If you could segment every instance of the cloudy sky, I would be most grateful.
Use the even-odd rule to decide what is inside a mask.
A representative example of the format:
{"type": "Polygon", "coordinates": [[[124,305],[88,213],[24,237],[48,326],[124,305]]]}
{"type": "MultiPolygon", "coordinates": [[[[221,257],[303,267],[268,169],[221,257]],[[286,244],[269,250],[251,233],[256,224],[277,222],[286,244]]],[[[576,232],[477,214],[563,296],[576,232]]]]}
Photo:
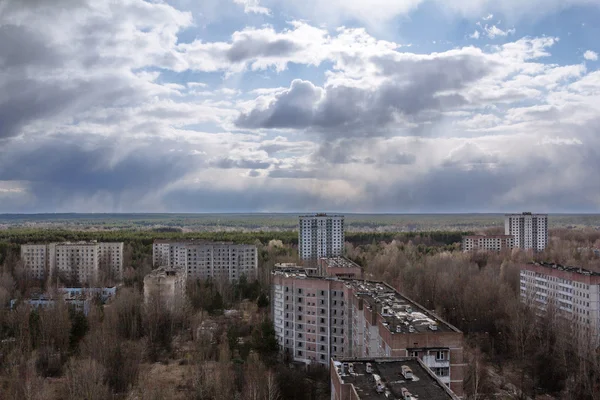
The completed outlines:
{"type": "Polygon", "coordinates": [[[347,212],[600,212],[600,193],[600,0],[303,0],[105,0],[0,0],[0,212],[264,212],[325,210],[347,212]]]}

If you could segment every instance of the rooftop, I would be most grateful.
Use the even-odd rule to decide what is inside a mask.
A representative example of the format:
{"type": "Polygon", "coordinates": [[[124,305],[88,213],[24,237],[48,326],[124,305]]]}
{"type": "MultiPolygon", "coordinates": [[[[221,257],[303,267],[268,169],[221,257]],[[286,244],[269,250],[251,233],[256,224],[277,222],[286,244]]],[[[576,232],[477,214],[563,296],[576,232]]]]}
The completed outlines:
{"type": "Polygon", "coordinates": [[[308,276],[304,270],[295,268],[281,268],[273,271],[273,274],[289,278],[306,279],[318,279],[342,282],[353,287],[357,296],[363,299],[371,309],[375,307],[383,319],[383,323],[393,334],[451,332],[460,332],[457,328],[451,325],[417,303],[398,292],[390,286],[382,282],[332,277],[308,276]]]}
{"type": "Polygon", "coordinates": [[[180,269],[174,269],[169,267],[161,266],[151,271],[145,278],[153,278],[170,277],[183,276],[185,275],[185,271],[180,269]]]}
{"type": "Polygon", "coordinates": [[[547,216],[547,214],[543,214],[528,212],[524,212],[520,213],[510,213],[504,215],[506,216],[547,216]]]}
{"type": "Polygon", "coordinates": [[[514,238],[514,236],[512,235],[469,235],[464,237],[464,238],[473,239],[483,239],[488,238],[499,239],[503,239],[514,238]]]}
{"type": "Polygon", "coordinates": [[[346,258],[342,257],[334,257],[332,258],[321,258],[322,262],[324,262],[327,267],[334,268],[361,268],[359,265],[352,261],[346,258]]]}
{"type": "Polygon", "coordinates": [[[384,320],[383,325],[387,327],[392,333],[397,334],[414,333],[459,332],[459,330],[410,299],[401,294],[385,283],[379,282],[356,280],[349,280],[348,282],[353,285],[358,296],[364,300],[370,308],[376,308],[384,320]]]}
{"type": "Polygon", "coordinates": [[[405,399],[407,390],[410,394],[412,399],[433,400],[440,400],[457,399],[456,395],[449,389],[417,358],[394,358],[390,359],[344,359],[334,362],[337,373],[344,384],[352,384],[360,400],[377,399],[405,399]],[[403,375],[403,367],[409,367],[412,373],[412,380],[409,374],[403,375]],[[378,376],[381,383],[380,390],[376,390],[376,380],[378,376]],[[367,372],[367,364],[370,364],[371,372],[367,372]]]}
{"type": "Polygon", "coordinates": [[[216,244],[227,245],[233,244],[233,242],[214,242],[203,239],[194,239],[178,240],[172,239],[174,240],[168,239],[155,239],[153,243],[156,244],[189,244],[193,245],[194,244],[199,245],[208,244],[212,245],[216,244]]]}
{"type": "Polygon", "coordinates": [[[344,215],[338,214],[333,214],[319,213],[315,213],[317,214],[303,215],[298,216],[301,218],[325,217],[344,217],[344,215]]]}
{"type": "Polygon", "coordinates": [[[525,265],[531,265],[544,267],[566,272],[575,273],[587,276],[600,276],[600,273],[592,271],[579,267],[565,266],[558,264],[554,263],[540,262],[532,262],[525,265]]]}

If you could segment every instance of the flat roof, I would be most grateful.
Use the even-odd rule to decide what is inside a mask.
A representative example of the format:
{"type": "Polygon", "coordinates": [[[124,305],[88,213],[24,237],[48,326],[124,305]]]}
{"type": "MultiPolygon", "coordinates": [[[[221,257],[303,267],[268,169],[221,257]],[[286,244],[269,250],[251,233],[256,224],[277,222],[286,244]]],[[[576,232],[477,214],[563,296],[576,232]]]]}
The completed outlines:
{"type": "Polygon", "coordinates": [[[588,276],[600,276],[600,273],[592,271],[579,267],[566,266],[554,263],[540,262],[530,262],[525,265],[539,266],[560,271],[568,272],[588,276]]]}
{"type": "Polygon", "coordinates": [[[524,212],[520,213],[508,213],[504,215],[507,216],[546,216],[547,218],[548,214],[535,213],[529,212],[524,212]]]}
{"type": "Polygon", "coordinates": [[[513,238],[514,240],[514,236],[512,235],[467,235],[469,236],[464,236],[464,238],[477,239],[483,239],[487,238],[502,239],[513,238]]]}
{"type": "Polygon", "coordinates": [[[406,389],[415,399],[430,400],[456,400],[457,396],[438,379],[418,358],[394,358],[392,359],[341,359],[333,362],[337,373],[344,384],[352,384],[361,400],[380,399],[402,399],[402,389],[406,389]],[[382,393],[378,393],[375,388],[374,374],[379,376],[384,387],[382,393]],[[402,366],[409,367],[412,371],[413,379],[406,379],[402,374],[402,366]],[[349,372],[349,368],[344,368],[345,372],[341,374],[342,363],[352,364],[353,372],[349,372]],[[367,373],[367,363],[371,363],[372,373],[367,373]]]}
{"type": "Polygon", "coordinates": [[[333,214],[319,213],[315,213],[317,214],[301,215],[300,214],[299,218],[305,218],[324,217],[344,217],[344,215],[338,214],[333,214]]]}
{"type": "Polygon", "coordinates": [[[383,324],[394,334],[421,333],[427,332],[433,334],[437,332],[461,332],[457,328],[442,319],[424,307],[400,293],[384,282],[345,278],[313,276],[307,275],[303,270],[294,268],[281,268],[272,271],[272,274],[289,278],[338,281],[354,287],[356,295],[364,300],[371,309],[376,308],[384,320],[383,324]]]}
{"type": "Polygon", "coordinates": [[[173,268],[162,266],[153,270],[144,277],[147,278],[170,277],[177,277],[186,276],[185,270],[176,268],[173,268]]]}
{"type": "Polygon", "coordinates": [[[325,257],[320,259],[323,263],[324,261],[327,266],[327,267],[334,268],[355,268],[362,269],[359,265],[352,261],[346,258],[342,257],[333,257],[329,258],[325,257]]]}
{"type": "Polygon", "coordinates": [[[371,309],[377,308],[384,321],[383,323],[393,334],[451,332],[460,332],[457,328],[451,325],[424,307],[398,292],[390,286],[382,282],[378,282],[357,280],[352,280],[350,284],[355,287],[355,291],[359,297],[363,299],[371,309]]]}

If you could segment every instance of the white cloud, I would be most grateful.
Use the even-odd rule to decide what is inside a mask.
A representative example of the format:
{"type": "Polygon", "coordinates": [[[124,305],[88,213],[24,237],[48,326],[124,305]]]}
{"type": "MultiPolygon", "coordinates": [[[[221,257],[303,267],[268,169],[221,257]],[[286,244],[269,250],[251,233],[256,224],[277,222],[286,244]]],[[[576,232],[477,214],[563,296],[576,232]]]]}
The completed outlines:
{"type": "MultiPolygon", "coordinates": [[[[513,31],[487,26],[477,34],[504,37],[510,42],[481,48],[470,46],[428,54],[377,38],[361,27],[330,29],[293,20],[285,30],[266,25],[232,32],[229,40],[207,42],[198,27],[197,40],[181,41],[183,29],[195,29],[190,14],[163,3],[129,0],[110,4],[93,1],[74,3],[76,8],[43,6],[44,16],[26,2],[13,2],[0,13],[0,120],[4,124],[0,134],[0,211],[165,211],[213,211],[300,210],[306,207],[361,211],[486,211],[476,207],[516,208],[529,203],[570,211],[600,206],[595,188],[590,186],[600,167],[595,151],[600,145],[596,132],[600,110],[600,71],[588,72],[583,62],[552,64],[549,59],[556,37],[524,38],[511,42],[513,31]],[[295,73],[277,74],[292,64],[304,79],[294,81],[295,73]]],[[[346,13],[364,12],[372,20],[387,20],[389,10],[401,13],[420,2],[380,5],[388,9],[371,11],[372,4],[350,1],[341,8],[346,13]]],[[[477,13],[462,1],[450,6],[480,16],[495,9],[490,2],[475,2],[477,13]]],[[[268,0],[243,4],[259,6],[274,4],[268,0]]]]}
{"type": "Polygon", "coordinates": [[[484,28],[485,34],[491,39],[493,39],[497,37],[505,37],[509,35],[513,35],[515,33],[515,29],[513,28],[505,30],[503,30],[499,28],[495,25],[489,26],[486,24],[484,28]]]}
{"type": "Polygon", "coordinates": [[[244,6],[244,12],[247,13],[254,13],[258,14],[271,15],[271,11],[268,8],[260,6],[259,1],[260,0],[234,0],[235,4],[239,4],[244,6]]]}
{"type": "Polygon", "coordinates": [[[477,30],[476,30],[470,35],[469,36],[470,38],[475,39],[476,39],[476,40],[480,38],[480,32],[477,30]]]}
{"type": "Polygon", "coordinates": [[[584,59],[592,61],[597,61],[598,59],[598,55],[596,52],[589,50],[584,53],[584,59]]]}
{"type": "MultiPolygon", "coordinates": [[[[396,1],[382,0],[365,1],[361,0],[333,0],[329,1],[315,0],[298,1],[294,0],[262,0],[265,5],[281,8],[287,14],[294,15],[298,18],[304,18],[319,23],[324,22],[332,26],[339,26],[349,20],[358,21],[369,27],[370,31],[384,30],[386,25],[398,17],[406,15],[418,8],[425,0],[400,0],[396,1]]],[[[451,13],[471,19],[481,19],[482,14],[487,16],[482,19],[498,14],[505,16],[505,19],[514,23],[520,21],[530,21],[573,6],[583,5],[588,6],[598,6],[599,2],[595,0],[533,0],[529,1],[515,0],[504,0],[500,1],[486,0],[458,0],[454,1],[440,0],[433,0],[435,6],[451,13]]]]}
{"type": "Polygon", "coordinates": [[[490,13],[491,14],[486,15],[488,16],[482,17],[482,20],[486,20],[484,21],[491,20],[494,16],[494,15],[490,13]]]}

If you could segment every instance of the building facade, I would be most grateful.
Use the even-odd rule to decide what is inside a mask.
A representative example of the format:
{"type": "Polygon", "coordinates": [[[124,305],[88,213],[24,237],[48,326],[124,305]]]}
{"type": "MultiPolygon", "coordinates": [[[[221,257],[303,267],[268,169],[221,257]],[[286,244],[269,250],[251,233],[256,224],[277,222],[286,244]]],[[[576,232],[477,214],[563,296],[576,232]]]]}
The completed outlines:
{"type": "Polygon", "coordinates": [[[536,251],[541,251],[545,249],[548,243],[548,214],[533,214],[529,212],[525,212],[521,214],[505,214],[505,234],[514,236],[515,247],[523,249],[532,249],[536,251]]]}
{"type": "Polygon", "coordinates": [[[591,339],[597,343],[600,338],[600,274],[580,268],[546,263],[529,263],[521,266],[520,275],[520,293],[522,301],[530,304],[539,310],[544,312],[551,303],[562,317],[566,318],[575,329],[581,339],[591,339]]]}
{"type": "Polygon", "coordinates": [[[216,243],[201,241],[175,241],[155,240],[153,246],[153,266],[166,266],[170,268],[179,268],[185,270],[188,277],[195,279],[225,279],[230,281],[239,280],[243,274],[249,279],[256,279],[258,269],[258,256],[257,247],[253,245],[239,245],[231,243],[216,243]]]}
{"type": "Polygon", "coordinates": [[[462,246],[463,251],[473,251],[482,250],[499,252],[505,250],[512,250],[515,246],[515,238],[511,235],[472,235],[463,237],[462,246]]]}
{"type": "Polygon", "coordinates": [[[67,280],[76,281],[80,283],[92,283],[104,278],[118,281],[122,279],[123,269],[123,243],[71,242],[40,244],[27,244],[21,246],[21,257],[28,275],[32,278],[42,280],[55,275],[67,280]]]}
{"type": "Polygon", "coordinates": [[[49,267],[50,263],[48,252],[48,245],[44,244],[29,244],[21,246],[21,261],[22,261],[28,276],[33,279],[43,280],[50,275],[49,267]]]}
{"type": "Polygon", "coordinates": [[[308,266],[316,266],[319,259],[342,256],[344,252],[345,235],[344,232],[344,216],[338,215],[318,214],[314,215],[299,216],[299,255],[304,264],[308,266]]]}
{"type": "Polygon", "coordinates": [[[408,357],[400,358],[384,358],[380,359],[366,358],[357,358],[332,360],[330,368],[331,386],[331,400],[391,399],[414,400],[418,399],[429,400],[458,400],[457,396],[418,358],[408,357]]]}
{"type": "Polygon", "coordinates": [[[169,310],[173,311],[182,309],[185,303],[186,293],[186,284],[187,276],[184,270],[180,269],[174,269],[166,267],[159,267],[144,277],[144,300],[147,305],[153,298],[160,299],[169,310]]]}
{"type": "Polygon", "coordinates": [[[296,361],[308,364],[317,363],[328,366],[330,358],[357,357],[419,357],[447,385],[457,394],[462,394],[463,370],[463,333],[384,283],[359,280],[309,276],[302,270],[285,269],[274,271],[272,275],[272,315],[277,338],[284,355],[296,361]]]}

